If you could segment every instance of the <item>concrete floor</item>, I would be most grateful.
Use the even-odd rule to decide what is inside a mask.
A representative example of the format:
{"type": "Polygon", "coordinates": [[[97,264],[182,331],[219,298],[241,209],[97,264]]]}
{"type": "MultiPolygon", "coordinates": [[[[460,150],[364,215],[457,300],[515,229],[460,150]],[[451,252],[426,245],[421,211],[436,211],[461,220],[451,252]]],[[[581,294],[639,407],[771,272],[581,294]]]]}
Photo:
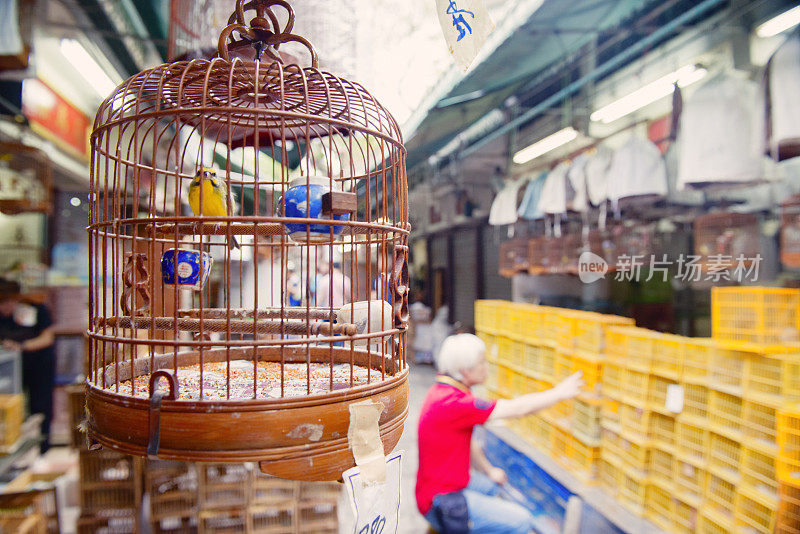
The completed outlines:
{"type": "MultiPolygon", "coordinates": [[[[410,378],[409,414],[405,424],[403,433],[396,448],[404,451],[401,485],[400,522],[397,534],[425,534],[429,525],[417,510],[414,492],[418,462],[417,437],[417,425],[420,411],[425,395],[435,379],[435,371],[431,365],[411,365],[410,378]]],[[[340,533],[345,534],[352,532],[354,519],[349,502],[345,496],[340,502],[339,510],[340,524],[340,533]]]]}

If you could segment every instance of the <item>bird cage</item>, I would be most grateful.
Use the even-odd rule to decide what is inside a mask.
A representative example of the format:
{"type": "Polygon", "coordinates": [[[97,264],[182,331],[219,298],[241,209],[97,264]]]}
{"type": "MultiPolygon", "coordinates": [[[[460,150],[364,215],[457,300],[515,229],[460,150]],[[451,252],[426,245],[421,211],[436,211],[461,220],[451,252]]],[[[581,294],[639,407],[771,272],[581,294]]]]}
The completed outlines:
{"type": "Polygon", "coordinates": [[[317,69],[317,55],[306,39],[292,34],[293,11],[283,0],[237,1],[234,13],[219,38],[219,57],[163,64],[130,77],[99,106],[91,136],[90,289],[89,333],[90,354],[86,402],[91,443],[131,454],[174,460],[213,462],[258,461],[263,472],[295,480],[334,480],[355,463],[348,446],[349,404],[371,400],[384,405],[379,421],[380,436],[387,454],[399,440],[407,413],[406,329],[408,318],[408,193],[402,135],[394,118],[361,86],[317,69]],[[310,55],[311,67],[281,63],[278,46],[298,42],[310,55]],[[249,48],[253,61],[232,56],[249,48]]]}
{"type": "Polygon", "coordinates": [[[0,212],[10,215],[26,212],[49,212],[52,204],[52,170],[50,161],[46,154],[40,150],[17,143],[6,143],[0,142],[0,212]]]}
{"type": "Polygon", "coordinates": [[[498,271],[501,276],[507,277],[511,277],[521,272],[527,272],[528,268],[527,244],[528,240],[525,238],[517,238],[501,243],[499,249],[499,267],[498,271]]]}
{"type": "Polygon", "coordinates": [[[786,267],[790,269],[796,269],[800,268],[800,195],[793,195],[781,204],[781,215],[780,217],[781,225],[779,237],[781,263],[786,267]]]}

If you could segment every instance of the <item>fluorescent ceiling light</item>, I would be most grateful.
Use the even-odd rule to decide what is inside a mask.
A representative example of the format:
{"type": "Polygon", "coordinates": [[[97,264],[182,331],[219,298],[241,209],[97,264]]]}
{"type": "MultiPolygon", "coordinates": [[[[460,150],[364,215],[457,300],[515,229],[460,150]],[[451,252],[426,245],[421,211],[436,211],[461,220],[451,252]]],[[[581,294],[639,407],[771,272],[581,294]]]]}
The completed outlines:
{"type": "Polygon", "coordinates": [[[63,55],[102,98],[106,98],[115,89],[117,85],[98,63],[94,60],[84,47],[76,39],[61,39],[60,44],[60,50],[63,55]]]}
{"type": "Polygon", "coordinates": [[[756,32],[757,36],[763,38],[771,37],[783,32],[797,25],[800,21],[800,6],[797,6],[769,20],[757,27],[756,32]]]}
{"type": "Polygon", "coordinates": [[[675,82],[680,87],[685,87],[703,78],[708,73],[705,68],[694,65],[687,65],[648,84],[625,96],[593,112],[589,118],[593,121],[600,121],[604,123],[610,123],[628,114],[669,95],[673,92],[675,82]]]}
{"type": "Polygon", "coordinates": [[[573,140],[578,137],[578,133],[573,127],[568,127],[540,140],[517,152],[513,157],[514,164],[523,164],[532,160],[573,140]]]}

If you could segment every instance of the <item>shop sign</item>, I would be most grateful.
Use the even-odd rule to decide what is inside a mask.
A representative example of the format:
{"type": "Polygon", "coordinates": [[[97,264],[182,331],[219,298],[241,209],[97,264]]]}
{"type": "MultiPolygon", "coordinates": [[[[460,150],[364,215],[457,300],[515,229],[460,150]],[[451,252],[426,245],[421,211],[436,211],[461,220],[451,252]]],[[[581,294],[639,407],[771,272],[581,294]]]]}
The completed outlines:
{"type": "Polygon", "coordinates": [[[22,103],[23,113],[30,123],[33,130],[54,142],[72,154],[85,160],[89,159],[89,135],[91,123],[90,118],[76,108],[42,81],[37,79],[28,79],[23,82],[22,103]]]}

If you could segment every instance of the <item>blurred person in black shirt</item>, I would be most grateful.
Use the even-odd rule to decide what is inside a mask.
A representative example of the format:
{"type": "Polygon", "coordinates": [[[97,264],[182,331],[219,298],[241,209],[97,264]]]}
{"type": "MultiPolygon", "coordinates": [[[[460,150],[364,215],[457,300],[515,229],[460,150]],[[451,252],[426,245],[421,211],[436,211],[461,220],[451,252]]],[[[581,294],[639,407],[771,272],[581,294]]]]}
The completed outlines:
{"type": "Polygon", "coordinates": [[[54,335],[51,316],[44,306],[25,303],[21,298],[19,283],[0,278],[0,342],[5,349],[21,351],[23,387],[28,394],[28,405],[30,413],[41,413],[45,416],[41,426],[44,439],[40,451],[45,452],[49,447],[49,435],[53,409],[52,404],[55,368],[54,335]]]}

